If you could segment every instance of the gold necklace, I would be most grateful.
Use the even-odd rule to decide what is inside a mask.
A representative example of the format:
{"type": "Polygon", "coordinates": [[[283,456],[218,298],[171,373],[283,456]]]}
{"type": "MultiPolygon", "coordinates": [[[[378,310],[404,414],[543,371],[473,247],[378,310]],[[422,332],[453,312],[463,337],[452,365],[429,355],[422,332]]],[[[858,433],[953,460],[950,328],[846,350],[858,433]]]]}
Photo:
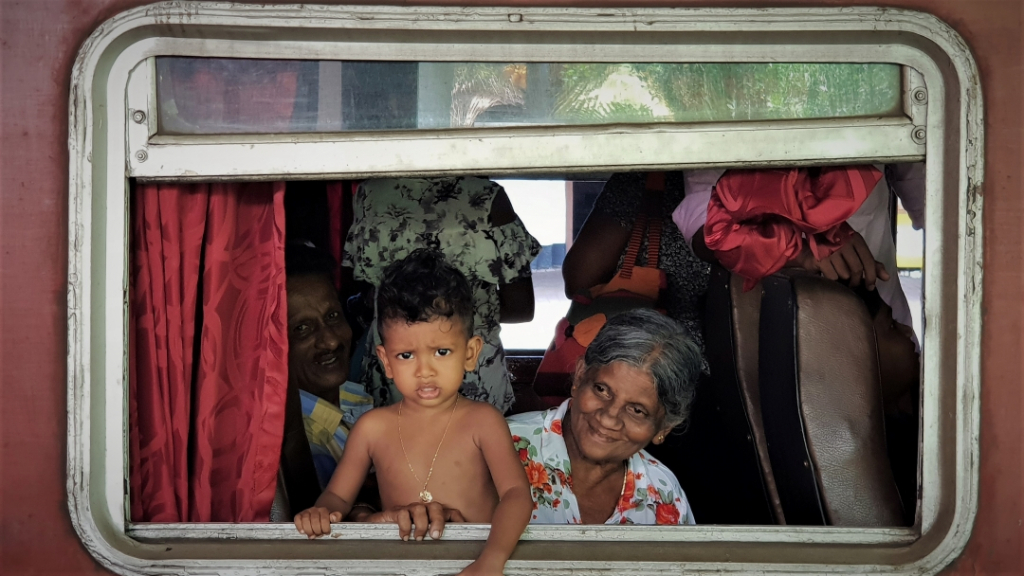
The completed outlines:
{"type": "MultiPolygon", "coordinates": [[[[441,439],[436,450],[430,465],[426,479],[423,483],[422,489],[419,495],[422,502],[429,503],[433,500],[431,493],[426,489],[433,471],[435,461],[439,453],[440,448],[443,443],[457,407],[459,395],[457,395],[456,400],[441,439]]],[[[404,397],[399,406],[399,418],[398,427],[400,443],[408,466],[417,483],[420,483],[419,478],[414,469],[408,457],[402,437],[401,428],[402,407],[404,404],[404,397]]]]}

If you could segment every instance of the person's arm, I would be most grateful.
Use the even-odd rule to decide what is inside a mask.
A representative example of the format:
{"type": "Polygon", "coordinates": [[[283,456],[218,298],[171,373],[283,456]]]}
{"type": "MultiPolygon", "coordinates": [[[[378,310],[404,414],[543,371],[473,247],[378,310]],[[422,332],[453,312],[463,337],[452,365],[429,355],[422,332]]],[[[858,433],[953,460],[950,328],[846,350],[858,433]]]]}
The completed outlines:
{"type": "Polygon", "coordinates": [[[490,532],[484,548],[477,560],[462,571],[463,575],[488,574],[500,574],[529,522],[533,507],[533,502],[528,481],[513,444],[507,423],[498,411],[489,406],[481,406],[475,433],[500,499],[492,517],[490,532]]]}
{"type": "Polygon", "coordinates": [[[368,522],[367,518],[381,509],[381,501],[375,472],[370,472],[367,475],[352,507],[348,514],[344,517],[343,521],[348,522],[368,522]]]}
{"type": "Polygon", "coordinates": [[[609,178],[595,202],[592,210],[567,253],[562,266],[562,272],[566,296],[570,299],[579,292],[610,281],[616,273],[619,262],[631,235],[631,229],[641,211],[645,181],[645,173],[616,173],[609,178]]]}
{"type": "Polygon", "coordinates": [[[704,226],[702,225],[697,230],[690,241],[692,250],[697,257],[706,262],[713,263],[719,262],[713,250],[707,247],[704,237],[704,226]]]}
{"type": "MultiPolygon", "coordinates": [[[[524,277],[498,286],[499,309],[499,322],[504,323],[521,323],[533,321],[535,309],[535,302],[532,278],[524,277]]],[[[493,199],[489,216],[489,220],[492,226],[497,227],[513,223],[518,217],[504,189],[499,187],[493,199]]]]}
{"type": "Polygon", "coordinates": [[[631,234],[631,230],[622,226],[617,219],[607,215],[598,213],[591,213],[568,251],[562,264],[562,275],[564,280],[565,294],[569,298],[582,291],[611,280],[616,271],[620,257],[624,250],[631,234]]]}
{"type": "Polygon", "coordinates": [[[925,162],[920,162],[913,163],[888,165],[886,173],[891,179],[892,188],[910,217],[914,229],[919,230],[924,229],[925,191],[926,184],[925,177],[925,162]]]}
{"type": "Polygon", "coordinates": [[[504,323],[523,323],[532,321],[535,313],[535,302],[532,278],[527,277],[518,279],[509,283],[498,285],[498,295],[500,308],[499,313],[499,322],[504,323]]]}
{"type": "Polygon", "coordinates": [[[816,261],[809,248],[805,244],[798,256],[786,263],[786,267],[796,267],[818,272],[830,280],[843,282],[854,288],[860,285],[862,278],[867,290],[874,290],[876,279],[889,280],[890,276],[884,265],[876,261],[862,236],[854,231],[849,240],[835,252],[820,261],[816,261]]]}
{"type": "Polygon", "coordinates": [[[489,215],[489,221],[492,226],[497,227],[505,225],[514,222],[517,217],[511,202],[503,188],[498,185],[498,189],[493,198],[489,215]]]}
{"type": "Polygon", "coordinates": [[[297,514],[294,519],[297,530],[311,539],[331,533],[331,522],[340,522],[350,511],[371,465],[370,450],[370,439],[381,425],[380,418],[371,411],[359,419],[349,436],[341,459],[325,490],[317,500],[313,507],[297,514]]]}

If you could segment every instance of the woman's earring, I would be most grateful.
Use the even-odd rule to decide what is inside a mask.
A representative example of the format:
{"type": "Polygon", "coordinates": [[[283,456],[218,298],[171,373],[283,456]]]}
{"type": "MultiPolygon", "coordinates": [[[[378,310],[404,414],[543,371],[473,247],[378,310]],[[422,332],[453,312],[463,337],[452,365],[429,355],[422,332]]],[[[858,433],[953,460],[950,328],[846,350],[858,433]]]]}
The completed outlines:
{"type": "Polygon", "coordinates": [[[660,435],[656,440],[657,443],[659,444],[663,442],[664,440],[664,435],[660,435]]]}

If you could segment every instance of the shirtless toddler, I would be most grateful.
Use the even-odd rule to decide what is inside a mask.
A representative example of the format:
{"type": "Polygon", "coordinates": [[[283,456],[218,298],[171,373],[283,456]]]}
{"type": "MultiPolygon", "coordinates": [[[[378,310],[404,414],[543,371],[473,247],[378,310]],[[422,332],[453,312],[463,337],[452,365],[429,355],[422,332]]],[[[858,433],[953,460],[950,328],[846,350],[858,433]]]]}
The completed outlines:
{"type": "MultiPolygon", "coordinates": [[[[500,574],[530,518],[533,505],[527,478],[515,452],[507,424],[501,414],[490,405],[461,397],[459,391],[465,372],[475,368],[483,339],[473,334],[473,296],[467,280],[436,251],[417,250],[405,259],[388,267],[377,293],[378,322],[383,344],[376,349],[387,375],[404,396],[397,404],[372,410],[360,418],[350,433],[344,454],[327,487],[314,507],[295,515],[296,529],[312,538],[330,533],[330,522],[340,522],[350,511],[371,464],[375,468],[384,510],[401,508],[412,503],[439,503],[467,522],[492,524],[483,553],[462,574],[500,574]]],[[[409,539],[409,531],[403,527],[403,539],[409,539]]],[[[435,540],[441,536],[436,530],[430,534],[435,540]]]]}

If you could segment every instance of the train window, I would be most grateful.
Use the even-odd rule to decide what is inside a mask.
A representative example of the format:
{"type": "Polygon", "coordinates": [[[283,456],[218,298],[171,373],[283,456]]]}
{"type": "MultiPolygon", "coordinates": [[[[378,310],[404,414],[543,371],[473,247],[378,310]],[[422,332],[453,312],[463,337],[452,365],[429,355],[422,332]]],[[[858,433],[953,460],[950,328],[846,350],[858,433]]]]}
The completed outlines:
{"type": "MultiPolygon", "coordinates": [[[[568,181],[583,190],[615,173],[706,168],[926,163],[924,233],[904,232],[902,212],[895,206],[898,265],[921,287],[922,363],[917,511],[911,527],[815,526],[798,519],[774,526],[530,526],[507,569],[510,573],[627,572],[934,572],[955,557],[969,536],[977,499],[981,256],[982,106],[977,68],[965,44],[950,27],[928,14],[879,8],[706,9],[276,6],[165,3],[126,11],[99,27],[83,46],[73,72],[69,124],[68,427],[68,494],[70,514],[83,542],[103,565],[119,573],[198,573],[256,571],[288,573],[456,572],[476,554],[489,529],[483,525],[450,525],[441,543],[413,544],[395,541],[393,526],[348,524],[333,538],[308,544],[287,524],[131,523],[128,512],[128,295],[130,183],[340,181],[379,176],[486,175],[507,184],[512,201],[532,206],[531,193],[565,200],[568,181]],[[518,191],[514,180],[534,183],[518,191]]],[[[542,237],[549,272],[572,236],[567,227],[542,237]]],[[[565,210],[528,216],[576,225],[576,206],[562,201],[565,210]]]]}
{"type": "Polygon", "coordinates": [[[158,134],[251,134],[538,126],[633,124],[856,117],[890,117],[902,115],[900,67],[892,64],[562,63],[307,61],[159,57],[155,58],[157,126],[158,134]]]}

